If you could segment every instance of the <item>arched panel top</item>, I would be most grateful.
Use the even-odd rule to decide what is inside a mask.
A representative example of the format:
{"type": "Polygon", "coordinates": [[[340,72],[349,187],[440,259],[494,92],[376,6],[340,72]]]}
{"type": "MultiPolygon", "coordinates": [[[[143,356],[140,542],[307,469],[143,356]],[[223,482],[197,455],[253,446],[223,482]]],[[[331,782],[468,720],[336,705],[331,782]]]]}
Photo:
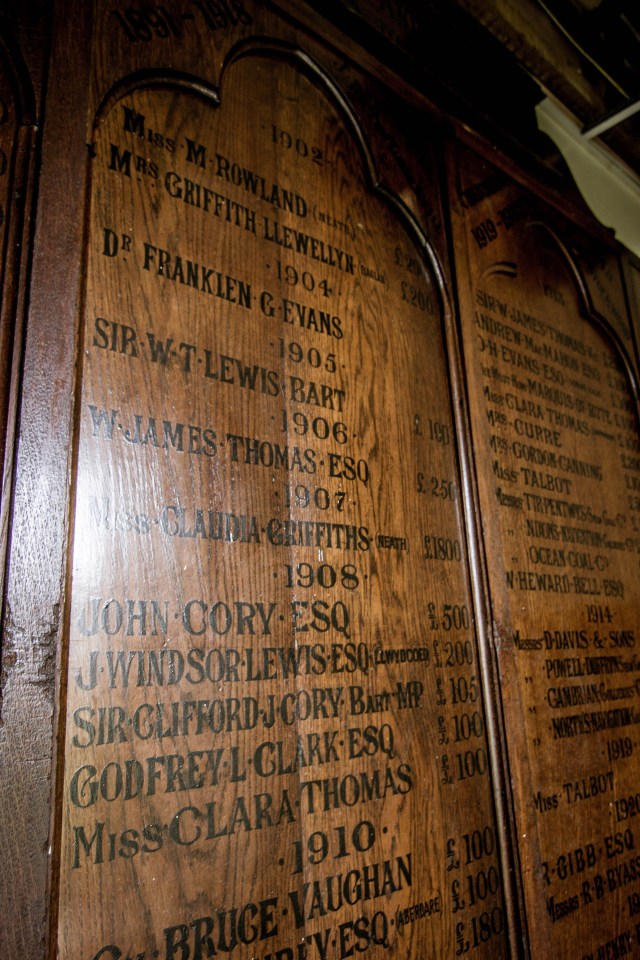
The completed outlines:
{"type": "MultiPolygon", "coordinates": [[[[523,243],[530,242],[531,252],[540,263],[541,272],[549,278],[554,269],[565,272],[575,287],[577,313],[584,321],[591,324],[604,336],[618,356],[618,363],[623,368],[628,379],[629,386],[638,402],[638,375],[626,342],[614,324],[597,309],[586,274],[585,265],[580,262],[576,251],[572,251],[566,242],[562,240],[556,228],[543,220],[534,220],[526,223],[523,232],[523,243]],[[537,244],[535,239],[529,240],[529,232],[542,237],[541,243],[537,244]]],[[[521,261],[528,259],[526,248],[521,255],[521,261]]]]}
{"type": "MultiPolygon", "coordinates": [[[[440,304],[446,315],[450,316],[450,307],[442,263],[422,224],[404,200],[384,183],[378,171],[374,157],[359,119],[346,94],[321,64],[301,48],[285,40],[263,36],[241,40],[230,49],[222,66],[219,85],[214,86],[196,75],[168,70],[144,70],[124,77],[107,93],[99,107],[93,125],[93,138],[95,138],[100,125],[111,110],[122,100],[140,90],[172,90],[197,97],[215,108],[222,106],[228,73],[243,59],[250,58],[280,61],[306,77],[324,97],[327,107],[335,111],[336,126],[342,125],[351,136],[360,154],[363,167],[363,183],[390,206],[398,219],[420,247],[427,266],[436,282],[440,304]]],[[[140,137],[139,124],[137,130],[140,137]]]]}

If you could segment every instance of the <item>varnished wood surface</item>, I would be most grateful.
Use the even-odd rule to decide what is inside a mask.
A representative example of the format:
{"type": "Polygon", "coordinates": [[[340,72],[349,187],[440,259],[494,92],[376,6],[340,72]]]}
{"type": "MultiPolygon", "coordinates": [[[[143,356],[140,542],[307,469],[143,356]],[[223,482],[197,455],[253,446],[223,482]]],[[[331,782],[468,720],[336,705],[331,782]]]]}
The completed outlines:
{"type": "MultiPolygon", "coordinates": [[[[123,960],[232,954],[239,958],[508,957],[504,861],[520,875],[526,908],[513,922],[511,956],[520,954],[518,924],[528,925],[533,956],[582,956],[630,932],[632,881],[550,921],[549,904],[574,896],[566,870],[593,885],[634,856],[627,836],[598,803],[565,799],[567,783],[597,775],[613,781],[612,804],[631,796],[636,748],[601,770],[580,737],[554,737],[545,726],[563,715],[546,700],[550,682],[522,671],[513,641],[541,619],[603,617],[632,651],[633,546],[580,547],[585,565],[602,555],[613,567],[592,578],[623,583],[623,598],[539,602],[505,587],[507,559],[527,578],[536,538],[495,503],[499,471],[521,470],[504,444],[521,438],[514,424],[489,425],[491,382],[477,358],[473,279],[495,261],[516,265],[508,296],[579,346],[561,347],[596,371],[575,373],[579,398],[590,376],[613,379],[600,416],[620,416],[624,444],[636,442],[612,342],[634,353],[610,246],[577,243],[587,299],[548,232],[523,226],[518,189],[507,185],[458,206],[453,257],[460,288],[465,378],[458,380],[445,223],[437,173],[443,135],[429,128],[424,101],[381,67],[375,80],[346,56],[376,64],[331,27],[331,45],[304,31],[305,12],[264,3],[181,2],[140,9],[112,3],[61,5],[55,25],[24,368],[4,643],[3,728],[2,857],[13,866],[3,874],[3,947],[9,956],[123,960]],[[491,776],[491,726],[506,732],[511,807],[491,776]],[[464,402],[468,386],[479,488],[478,541],[472,519],[464,402]],[[613,325],[607,340],[583,319],[587,300],[613,325]],[[517,828],[518,859],[497,848],[512,815],[517,828]],[[541,817],[534,804],[553,790],[565,816],[541,817]],[[483,202],[497,238],[471,232],[483,202]],[[494,702],[490,665],[494,653],[503,690],[494,702]],[[491,622],[485,620],[483,556],[487,558],[491,622]],[[478,649],[492,633],[495,650],[478,649]]],[[[601,488],[611,511],[626,499],[633,474],[579,480],[582,499],[594,504],[601,488]]],[[[606,471],[613,440],[576,430],[574,455],[606,471]]],[[[540,415],[554,451],[566,436],[545,408],[540,415]]],[[[469,162],[462,191],[485,179],[469,162]]],[[[508,283],[490,269],[487,284],[508,283]]]]}
{"type": "Polygon", "coordinates": [[[349,114],[332,96],[321,73],[273,47],[252,49],[227,67],[217,100],[165,85],[119,97],[99,121],[94,146],[74,523],[58,947],[60,956],[175,955],[208,938],[221,950],[229,937],[238,956],[293,956],[302,938],[311,954],[338,958],[366,948],[371,956],[505,954],[505,930],[477,652],[474,634],[438,287],[401,214],[376,193],[349,114]]]}
{"type": "Polygon", "coordinates": [[[638,690],[638,478],[640,441],[633,384],[622,339],[597,316],[590,318],[579,269],[552,228],[549,211],[496,168],[461,148],[458,167],[452,171],[455,237],[460,259],[461,318],[493,623],[493,641],[498,659],[521,875],[532,956],[591,957],[603,950],[637,950],[638,936],[634,921],[638,891],[636,827],[638,690]]]}
{"type": "MultiPolygon", "coordinates": [[[[56,643],[55,616],[46,601],[41,608],[27,584],[37,565],[33,540],[19,545],[11,538],[19,536],[25,520],[25,499],[29,516],[27,528],[47,527],[47,516],[31,482],[35,474],[31,458],[26,467],[30,477],[25,497],[24,477],[16,484],[17,433],[30,434],[21,399],[22,364],[36,186],[42,70],[48,51],[42,30],[34,29],[37,40],[32,47],[22,30],[36,21],[34,4],[25,4],[21,12],[3,9],[0,51],[0,459],[2,473],[0,505],[0,583],[2,587],[2,632],[0,639],[0,857],[2,863],[0,895],[4,910],[0,925],[0,942],[6,955],[41,956],[44,946],[47,903],[49,821],[51,804],[52,724],[56,643]],[[30,556],[17,589],[6,567],[21,553],[30,556]],[[16,488],[22,500],[14,500],[16,488]]],[[[35,424],[36,448],[42,444],[42,424],[35,424]]],[[[59,603],[59,582],[53,587],[59,603]]]]}

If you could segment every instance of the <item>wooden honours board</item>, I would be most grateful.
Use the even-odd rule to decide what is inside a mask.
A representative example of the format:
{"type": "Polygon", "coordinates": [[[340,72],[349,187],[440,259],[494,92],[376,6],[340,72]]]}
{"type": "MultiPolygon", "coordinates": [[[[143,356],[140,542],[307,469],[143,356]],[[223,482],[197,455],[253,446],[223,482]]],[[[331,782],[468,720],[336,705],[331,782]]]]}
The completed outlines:
{"type": "Polygon", "coordinates": [[[463,339],[491,605],[521,875],[532,956],[577,960],[605,956],[637,956],[640,949],[640,831],[638,827],[638,725],[640,721],[639,599],[640,531],[640,439],[634,396],[618,337],[600,318],[589,315],[589,300],[576,262],[561,243],[548,210],[501,171],[462,147],[453,179],[463,339]]]}
{"type": "MultiPolygon", "coordinates": [[[[350,39],[298,0],[175,0],[171,3],[60,2],[53,17],[41,162],[36,102],[7,60],[0,80],[0,199],[1,327],[0,439],[6,435],[1,529],[10,533],[4,591],[1,694],[3,913],[0,937],[6,955],[81,960],[183,960],[230,955],[239,960],[337,960],[362,954],[372,958],[634,957],[640,949],[637,640],[640,446],[632,381],[638,268],[628,258],[624,291],[616,249],[578,209],[565,218],[464,146],[451,161],[450,211],[440,197],[447,136],[419,92],[350,39]],[[35,219],[29,186],[34,158],[39,164],[35,219]]],[[[45,29],[41,20],[23,58],[39,97],[45,29]]],[[[35,24],[39,2],[24,13],[35,24]]]]}
{"type": "Polygon", "coordinates": [[[243,960],[340,960],[363,953],[372,958],[506,957],[506,930],[479,658],[475,635],[444,329],[448,314],[423,242],[398,200],[373,188],[371,158],[347,103],[309,57],[274,42],[241,44],[229,58],[219,87],[148,81],[113,96],[96,121],[92,150],[73,519],[57,947],[60,957],[82,960],[189,960],[230,954],[243,960]]]}

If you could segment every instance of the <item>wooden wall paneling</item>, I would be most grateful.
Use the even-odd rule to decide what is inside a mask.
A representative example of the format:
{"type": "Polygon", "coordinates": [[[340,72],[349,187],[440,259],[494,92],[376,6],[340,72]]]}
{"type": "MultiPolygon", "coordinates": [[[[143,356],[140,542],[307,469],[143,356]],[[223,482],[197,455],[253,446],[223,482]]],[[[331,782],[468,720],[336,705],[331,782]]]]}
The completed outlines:
{"type": "Polygon", "coordinates": [[[637,771],[632,686],[617,681],[634,673],[637,421],[621,355],[637,370],[612,245],[568,223],[489,165],[465,152],[453,177],[456,262],[480,511],[468,491],[466,440],[437,169],[442,140],[420,95],[300,5],[183,0],[170,6],[58,3],[24,372],[16,478],[5,625],[2,747],[10,776],[3,782],[5,890],[12,919],[1,938],[10,955],[42,956],[48,930],[51,955],[97,958],[206,956],[222,950],[268,958],[372,956],[508,956],[507,919],[514,913],[499,839],[512,811],[529,938],[518,944],[518,919],[511,920],[512,954],[579,956],[636,945],[632,782],[637,771]],[[507,811],[496,766],[496,723],[509,742],[507,811]],[[486,617],[474,524],[482,529],[491,617],[486,617]],[[615,736],[584,732],[600,722],[623,727],[615,736]],[[589,307],[606,321],[601,328],[584,319],[589,307]],[[493,655],[504,695],[494,690],[493,655]]]}
{"type": "MultiPolygon", "coordinates": [[[[42,955],[48,763],[54,704],[59,704],[53,813],[50,928],[51,956],[110,959],[216,955],[341,958],[366,950],[369,956],[507,957],[502,882],[475,629],[445,328],[451,323],[436,172],[409,154],[406,116],[375,118],[375,81],[265,3],[184,2],[141,10],[110,3],[59,5],[55,24],[27,344],[8,597],[15,623],[12,638],[37,674],[58,654],[55,691],[50,673],[29,708],[32,727],[11,733],[33,764],[29,785],[33,806],[16,825],[15,843],[30,854],[34,903],[12,936],[24,955],[42,955]]],[[[27,902],[22,887],[9,895],[16,912],[27,902]]]]}
{"type": "Polygon", "coordinates": [[[0,459],[4,460],[7,429],[9,398],[13,369],[12,361],[18,274],[16,267],[22,233],[23,217],[20,202],[24,177],[23,169],[29,153],[29,144],[22,142],[25,123],[24,112],[24,95],[21,90],[7,48],[0,48],[2,55],[0,62],[0,228],[0,289],[2,293],[2,311],[0,315],[0,459]]]}
{"type": "Polygon", "coordinates": [[[632,358],[614,326],[594,312],[585,279],[563,240],[573,229],[504,171],[463,144],[458,144],[450,170],[451,203],[461,328],[492,616],[491,634],[500,673],[500,696],[507,734],[507,755],[529,947],[532,957],[591,957],[617,951],[637,952],[640,934],[635,919],[638,894],[636,804],[638,773],[637,731],[638,553],[638,428],[632,358]]]}
{"type": "Polygon", "coordinates": [[[15,447],[21,400],[21,374],[30,259],[40,133],[42,76],[46,57],[46,16],[38,3],[24,3],[19,11],[6,4],[0,22],[0,469],[2,473],[0,504],[0,589],[2,597],[2,634],[0,638],[0,855],[1,866],[0,895],[3,907],[0,923],[0,943],[7,956],[35,956],[43,950],[47,879],[47,849],[51,771],[51,713],[53,698],[53,655],[48,639],[26,633],[19,606],[6,582],[12,520],[15,447]]]}

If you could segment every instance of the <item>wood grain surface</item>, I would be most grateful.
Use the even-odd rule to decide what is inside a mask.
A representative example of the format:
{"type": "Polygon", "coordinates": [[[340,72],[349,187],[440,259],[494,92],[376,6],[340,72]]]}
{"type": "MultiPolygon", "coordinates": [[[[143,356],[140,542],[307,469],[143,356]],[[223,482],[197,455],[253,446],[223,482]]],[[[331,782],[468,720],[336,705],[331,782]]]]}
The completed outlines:
{"type": "Polygon", "coordinates": [[[279,48],[255,45],[228,64],[217,97],[165,84],[132,91],[111,104],[97,124],[93,155],[74,519],[58,950],[64,957],[197,957],[232,951],[239,957],[427,956],[503,956],[505,924],[447,369],[440,292],[401,210],[372,187],[366,151],[346,106],[337,102],[321,72],[279,48]]]}
{"type": "MultiPolygon", "coordinates": [[[[416,90],[314,11],[291,0],[177,0],[171,3],[99,1],[56,5],[32,258],[13,270],[32,227],[19,219],[0,254],[0,447],[8,430],[1,534],[8,544],[2,653],[0,845],[2,860],[0,943],[7,956],[69,960],[196,960],[230,954],[237,960],[402,960],[634,956],[640,943],[637,609],[640,541],[640,443],[635,396],[637,264],[625,261],[626,291],[613,243],[593,230],[583,209],[567,221],[550,194],[460,144],[447,163],[449,121],[416,90]],[[29,297],[23,356],[20,316],[29,297]]],[[[14,212],[22,161],[39,135],[0,106],[0,206],[14,212]]],[[[44,20],[36,17],[28,47],[42,46],[44,20]]],[[[0,82],[7,105],[16,88],[8,67],[0,82]]],[[[412,30],[402,3],[383,13],[412,30]]]]}
{"type": "Polygon", "coordinates": [[[637,732],[638,722],[638,608],[640,439],[630,362],[614,329],[589,311],[589,299],[578,267],[555,230],[549,210],[497,168],[462,148],[454,177],[456,241],[460,259],[461,318],[485,549],[488,562],[494,643],[499,666],[520,867],[532,955],[573,958],[633,954],[637,949],[636,915],[639,902],[637,732]]]}

